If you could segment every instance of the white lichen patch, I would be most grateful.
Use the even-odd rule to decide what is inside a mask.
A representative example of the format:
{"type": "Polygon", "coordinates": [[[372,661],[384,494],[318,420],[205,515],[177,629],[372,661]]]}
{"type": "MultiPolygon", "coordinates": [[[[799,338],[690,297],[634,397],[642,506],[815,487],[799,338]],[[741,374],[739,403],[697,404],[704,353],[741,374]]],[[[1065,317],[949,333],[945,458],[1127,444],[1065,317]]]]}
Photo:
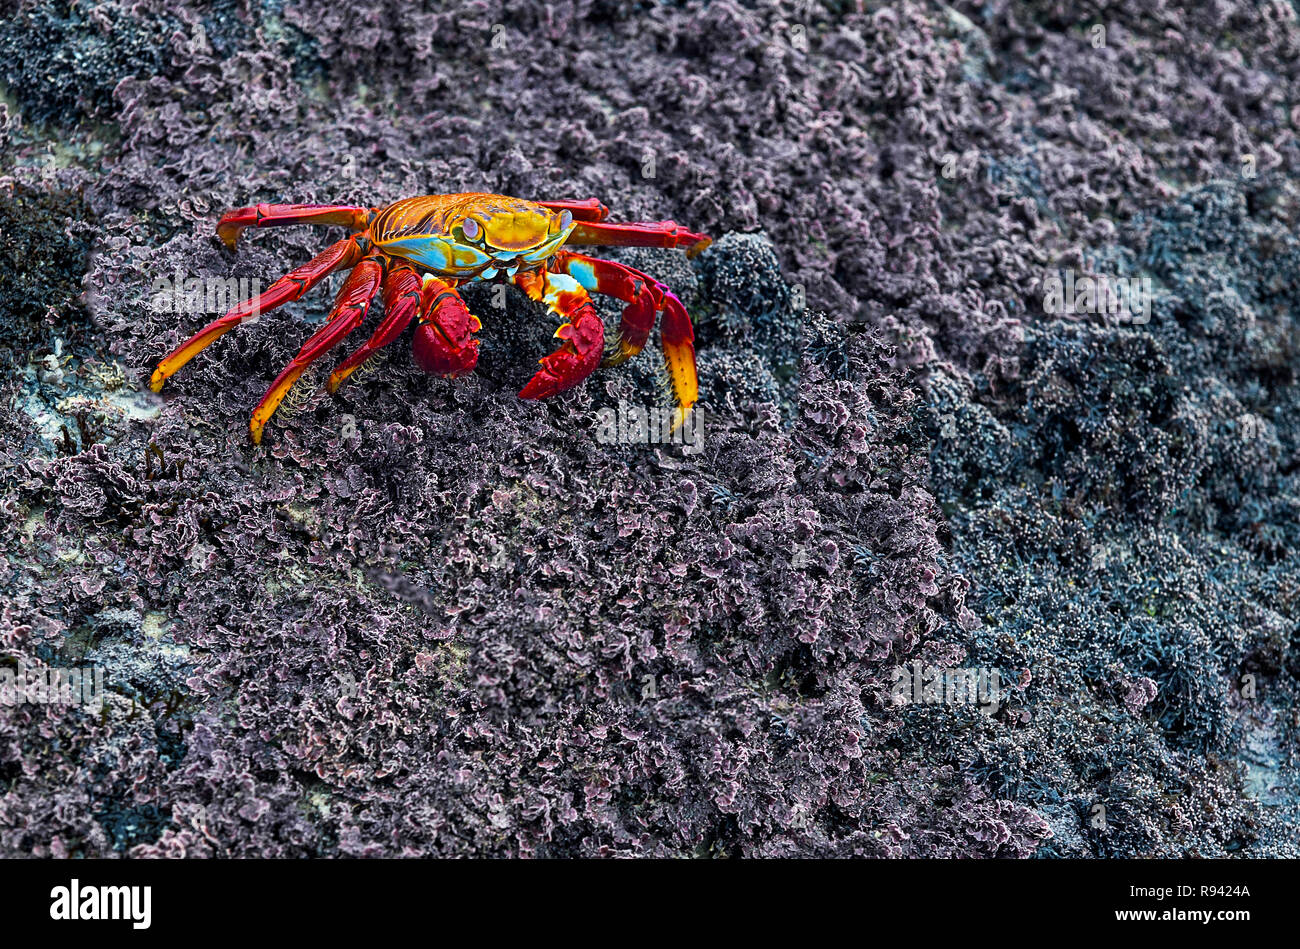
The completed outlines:
{"type": "Polygon", "coordinates": [[[142,632],[147,638],[158,641],[167,633],[170,621],[165,614],[155,611],[149,611],[144,614],[142,621],[142,632]]]}
{"type": "Polygon", "coordinates": [[[161,412],[161,403],[156,397],[131,385],[128,373],[119,363],[92,363],[74,367],[72,355],[63,352],[62,342],[56,339],[52,351],[36,354],[24,371],[24,385],[15,405],[29,417],[47,455],[54,455],[67,450],[69,442],[84,451],[78,417],[93,424],[96,441],[111,442],[122,436],[133,422],[152,422],[161,412]]]}

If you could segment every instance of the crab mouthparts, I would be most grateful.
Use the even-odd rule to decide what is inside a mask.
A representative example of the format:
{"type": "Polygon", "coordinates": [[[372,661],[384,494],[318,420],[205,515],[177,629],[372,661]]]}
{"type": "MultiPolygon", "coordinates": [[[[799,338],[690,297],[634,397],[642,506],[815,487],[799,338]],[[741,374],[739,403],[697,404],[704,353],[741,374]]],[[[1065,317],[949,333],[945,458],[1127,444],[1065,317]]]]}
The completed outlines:
{"type": "Polygon", "coordinates": [[[502,258],[495,258],[480,272],[479,276],[484,279],[490,279],[503,272],[507,277],[513,277],[519,268],[521,263],[514,255],[502,258]]]}

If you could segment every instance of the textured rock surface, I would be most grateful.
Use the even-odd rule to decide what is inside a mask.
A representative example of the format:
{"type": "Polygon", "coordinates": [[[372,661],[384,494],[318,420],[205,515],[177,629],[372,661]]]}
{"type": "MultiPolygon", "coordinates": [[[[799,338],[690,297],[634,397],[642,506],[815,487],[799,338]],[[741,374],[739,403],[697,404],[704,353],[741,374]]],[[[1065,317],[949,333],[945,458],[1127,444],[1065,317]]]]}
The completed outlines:
{"type": "Polygon", "coordinates": [[[0,7],[0,387],[4,666],[99,665],[109,694],[102,715],[48,704],[0,707],[0,854],[71,855],[534,854],[986,856],[1295,855],[1295,675],[1300,674],[1296,241],[1300,28],[1282,3],[710,4],[298,2],[22,2],[0,7]],[[324,246],[330,231],[296,227],[252,236],[231,256],[212,234],[222,209],[259,200],[383,203],[416,193],[481,189],[537,197],[601,197],[622,220],[673,218],[721,238],[696,262],[662,251],[617,252],[678,290],[696,317],[705,426],[702,452],[597,441],[597,410],[658,398],[652,353],[541,405],[516,399],[553,329],[520,295],[466,294],[486,325],[478,373],[453,383],[421,375],[402,344],[331,398],[306,378],[254,450],[246,415],[328,306],[322,291],[223,338],[153,397],[143,385],[154,362],[207,317],[151,310],[153,282],[181,276],[272,279],[324,246]],[[1056,269],[1151,277],[1156,295],[1149,324],[1044,313],[1044,279],[1056,269]],[[998,668],[1012,690],[992,717],[970,706],[895,706],[893,669],[910,662],[998,668]]]}

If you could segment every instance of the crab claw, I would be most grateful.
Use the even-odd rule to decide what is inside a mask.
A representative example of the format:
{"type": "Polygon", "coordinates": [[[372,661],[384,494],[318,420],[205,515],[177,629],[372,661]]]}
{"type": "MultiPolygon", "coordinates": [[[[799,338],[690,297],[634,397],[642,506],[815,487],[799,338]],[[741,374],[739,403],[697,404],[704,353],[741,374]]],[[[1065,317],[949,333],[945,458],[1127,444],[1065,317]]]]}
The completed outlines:
{"type": "Polygon", "coordinates": [[[572,315],[572,321],[558,328],[554,337],[565,340],[556,351],[540,360],[542,367],[518,394],[525,399],[544,398],[575,387],[588,377],[599,365],[603,356],[604,340],[604,328],[591,303],[587,302],[572,315]]]}
{"type": "Polygon", "coordinates": [[[416,362],[425,372],[445,377],[457,377],[472,371],[477,363],[479,341],[471,335],[481,328],[481,322],[469,312],[463,301],[452,287],[430,277],[423,288],[428,302],[422,305],[420,321],[414,333],[413,352],[416,362]]]}
{"type": "Polygon", "coordinates": [[[518,394],[521,398],[532,399],[544,398],[575,387],[588,377],[600,363],[604,353],[604,326],[588,295],[578,282],[568,275],[543,272],[521,272],[513,280],[531,299],[546,303],[552,312],[569,320],[556,330],[554,336],[563,341],[555,351],[540,360],[542,367],[518,394]]]}

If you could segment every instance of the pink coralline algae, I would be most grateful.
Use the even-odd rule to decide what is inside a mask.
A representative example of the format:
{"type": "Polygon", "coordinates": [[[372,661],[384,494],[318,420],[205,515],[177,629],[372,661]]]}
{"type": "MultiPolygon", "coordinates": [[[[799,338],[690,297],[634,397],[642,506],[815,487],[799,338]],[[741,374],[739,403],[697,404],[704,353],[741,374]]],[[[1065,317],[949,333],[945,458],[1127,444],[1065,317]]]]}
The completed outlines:
{"type": "Polygon", "coordinates": [[[1293,314],[1300,305],[1296,122],[1286,106],[1300,94],[1300,26],[1271,3],[1008,2],[875,4],[486,2],[433,11],[407,2],[24,0],[0,27],[0,372],[1,665],[103,669],[102,710],[29,702],[0,707],[0,853],[9,856],[856,856],[943,857],[1296,855],[1294,793],[1261,804],[1236,768],[1251,715],[1276,714],[1279,747],[1293,749],[1300,583],[1300,405],[1293,314]],[[256,234],[232,257],[212,233],[224,209],[264,201],[383,204],[407,195],[465,190],[603,200],[631,219],[684,221],[720,239],[696,261],[646,249],[616,255],[676,289],[697,321],[702,450],[596,438],[601,410],[658,403],[659,369],[645,359],[541,405],[514,396],[555,328],[525,297],[467,288],[470,310],[488,314],[476,373],[456,381],[421,374],[403,342],[332,397],[304,378],[260,449],[247,445],[246,413],[330,299],[308,298],[226,336],[156,398],[145,391],[151,364],[209,317],[150,308],[159,277],[265,278],[309,259],[323,237],[313,227],[256,234]],[[1060,269],[1156,277],[1149,325],[1043,311],[1043,280],[1060,269]],[[995,704],[891,701],[894,669],[907,664],[1000,671],[995,704]],[[1103,803],[1108,830],[1087,820],[1103,803]]]}

